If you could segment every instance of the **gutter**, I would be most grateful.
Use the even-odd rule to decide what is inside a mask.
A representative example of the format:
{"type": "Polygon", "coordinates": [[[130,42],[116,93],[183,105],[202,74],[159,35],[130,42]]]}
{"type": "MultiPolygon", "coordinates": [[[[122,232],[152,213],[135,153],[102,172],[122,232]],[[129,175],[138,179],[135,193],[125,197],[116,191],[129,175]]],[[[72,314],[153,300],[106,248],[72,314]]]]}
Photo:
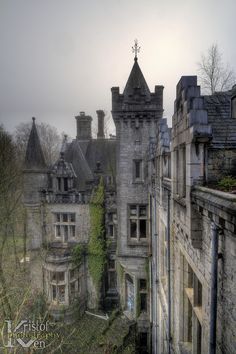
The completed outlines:
{"type": "Polygon", "coordinates": [[[212,236],[211,247],[212,247],[211,254],[211,291],[210,314],[210,327],[209,350],[209,354],[216,354],[216,339],[217,317],[217,300],[218,278],[218,248],[219,240],[218,236],[219,234],[219,230],[217,226],[213,223],[212,222],[211,228],[212,232],[212,236]]]}

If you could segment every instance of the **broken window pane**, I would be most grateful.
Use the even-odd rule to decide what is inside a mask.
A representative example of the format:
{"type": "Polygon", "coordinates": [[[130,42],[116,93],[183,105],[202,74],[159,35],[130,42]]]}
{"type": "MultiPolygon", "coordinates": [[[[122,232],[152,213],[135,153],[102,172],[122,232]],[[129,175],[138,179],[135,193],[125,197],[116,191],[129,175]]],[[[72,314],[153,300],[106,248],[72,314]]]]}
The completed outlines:
{"type": "Polygon", "coordinates": [[[65,300],[65,286],[63,285],[59,286],[58,287],[58,301],[60,302],[64,302],[65,300]]]}
{"type": "Polygon", "coordinates": [[[140,217],[145,216],[146,216],[146,206],[140,206],[139,209],[139,216],[142,216],[140,217]]]}
{"type": "Polygon", "coordinates": [[[63,214],[63,222],[68,222],[68,214],[63,214]]]}
{"type": "Polygon", "coordinates": [[[136,220],[130,220],[130,237],[135,238],[137,238],[137,224],[136,220]]]}
{"type": "Polygon", "coordinates": [[[146,220],[140,220],[140,238],[146,238],[146,220]]]}
{"type": "Polygon", "coordinates": [[[60,237],[61,235],[60,225],[56,225],[56,237],[60,237]]]}
{"type": "Polygon", "coordinates": [[[135,216],[137,216],[137,206],[135,205],[131,205],[130,208],[130,215],[135,216]]]}
{"type": "Polygon", "coordinates": [[[75,213],[71,213],[70,216],[70,220],[71,222],[75,222],[75,213]]]}

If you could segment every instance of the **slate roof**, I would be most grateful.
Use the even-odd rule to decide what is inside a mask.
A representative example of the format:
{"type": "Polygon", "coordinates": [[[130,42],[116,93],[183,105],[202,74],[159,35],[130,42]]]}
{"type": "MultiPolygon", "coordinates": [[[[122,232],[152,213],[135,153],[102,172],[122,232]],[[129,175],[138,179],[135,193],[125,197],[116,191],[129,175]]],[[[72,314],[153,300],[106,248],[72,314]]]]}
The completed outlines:
{"type": "Polygon", "coordinates": [[[208,122],[212,127],[213,138],[212,143],[213,146],[220,146],[224,145],[224,147],[236,147],[236,119],[231,117],[231,90],[226,92],[217,92],[210,96],[204,96],[204,100],[205,108],[208,113],[208,122]]]}
{"type": "Polygon", "coordinates": [[[130,74],[123,93],[124,97],[124,98],[128,99],[131,96],[135,94],[135,89],[139,89],[139,94],[147,97],[150,98],[150,91],[142,72],[138,64],[137,60],[136,58],[130,74]]]}
{"type": "Polygon", "coordinates": [[[38,134],[35,122],[35,118],[33,117],[32,119],[33,121],[31,130],[27,146],[25,160],[25,168],[30,169],[42,169],[46,168],[46,165],[38,134]]]}
{"type": "Polygon", "coordinates": [[[99,162],[102,175],[115,175],[116,165],[116,139],[92,139],[86,142],[74,139],[65,152],[65,157],[66,161],[72,163],[75,173],[77,177],[76,184],[76,188],[80,191],[86,191],[86,182],[93,182],[95,175],[94,173],[97,169],[97,163],[99,162]]]}

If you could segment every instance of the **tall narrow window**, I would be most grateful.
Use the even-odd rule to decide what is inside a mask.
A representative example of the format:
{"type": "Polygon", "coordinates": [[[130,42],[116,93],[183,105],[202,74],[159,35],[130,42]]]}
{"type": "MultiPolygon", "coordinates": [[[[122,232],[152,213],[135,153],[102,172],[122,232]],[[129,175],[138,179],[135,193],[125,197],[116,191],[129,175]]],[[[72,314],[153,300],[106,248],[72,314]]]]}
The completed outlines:
{"type": "Polygon", "coordinates": [[[68,178],[64,178],[64,191],[68,191],[68,178]]]}
{"type": "Polygon", "coordinates": [[[51,291],[51,297],[52,301],[59,303],[65,303],[65,273],[63,272],[50,272],[51,291]]]}
{"type": "Polygon", "coordinates": [[[201,348],[202,344],[202,285],[198,278],[191,267],[188,263],[184,256],[182,254],[183,274],[183,313],[183,317],[182,321],[183,325],[182,339],[181,346],[186,349],[192,349],[194,353],[201,354],[202,352],[201,348]]]}
{"type": "Polygon", "coordinates": [[[147,206],[145,205],[130,205],[129,208],[129,235],[131,239],[141,240],[147,238],[147,206]]]}
{"type": "Polygon", "coordinates": [[[142,312],[146,312],[147,310],[147,283],[146,279],[139,279],[139,288],[140,304],[140,311],[142,312]]]}
{"type": "Polygon", "coordinates": [[[108,262],[108,287],[111,291],[112,290],[116,289],[117,284],[116,279],[115,261],[114,259],[110,259],[108,262]]]}
{"type": "Polygon", "coordinates": [[[133,171],[134,181],[138,182],[142,181],[142,160],[134,160],[133,163],[133,171]]]}
{"type": "Polygon", "coordinates": [[[132,277],[128,274],[125,275],[126,294],[126,308],[130,313],[134,312],[134,285],[132,277]]]}

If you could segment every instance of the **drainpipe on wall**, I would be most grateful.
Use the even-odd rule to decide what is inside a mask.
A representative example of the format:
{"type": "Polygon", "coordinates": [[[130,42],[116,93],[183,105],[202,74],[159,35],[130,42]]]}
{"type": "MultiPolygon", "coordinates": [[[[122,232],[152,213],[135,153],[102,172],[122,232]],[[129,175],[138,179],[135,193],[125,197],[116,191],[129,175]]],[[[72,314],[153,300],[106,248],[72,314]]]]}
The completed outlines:
{"type": "Polygon", "coordinates": [[[211,229],[212,233],[211,250],[211,291],[210,314],[210,333],[209,350],[209,354],[215,354],[216,352],[216,336],[217,314],[217,298],[218,276],[218,234],[219,230],[217,226],[213,223],[212,222],[211,229]]]}
{"type": "Polygon", "coordinates": [[[167,203],[167,257],[168,277],[168,354],[172,353],[171,352],[171,280],[170,273],[171,259],[170,240],[170,193],[168,189],[167,194],[168,192],[167,203]]]}
{"type": "Polygon", "coordinates": [[[158,334],[157,330],[159,315],[158,317],[158,312],[157,293],[157,288],[158,282],[157,284],[158,277],[157,270],[159,265],[158,260],[158,251],[157,246],[158,248],[157,237],[157,219],[156,196],[156,190],[154,193],[154,228],[153,232],[154,238],[154,252],[155,260],[154,285],[154,298],[155,310],[155,314],[154,318],[155,324],[154,322],[155,327],[154,329],[155,333],[154,338],[155,338],[154,349],[154,353],[156,354],[158,349],[158,334]]]}

